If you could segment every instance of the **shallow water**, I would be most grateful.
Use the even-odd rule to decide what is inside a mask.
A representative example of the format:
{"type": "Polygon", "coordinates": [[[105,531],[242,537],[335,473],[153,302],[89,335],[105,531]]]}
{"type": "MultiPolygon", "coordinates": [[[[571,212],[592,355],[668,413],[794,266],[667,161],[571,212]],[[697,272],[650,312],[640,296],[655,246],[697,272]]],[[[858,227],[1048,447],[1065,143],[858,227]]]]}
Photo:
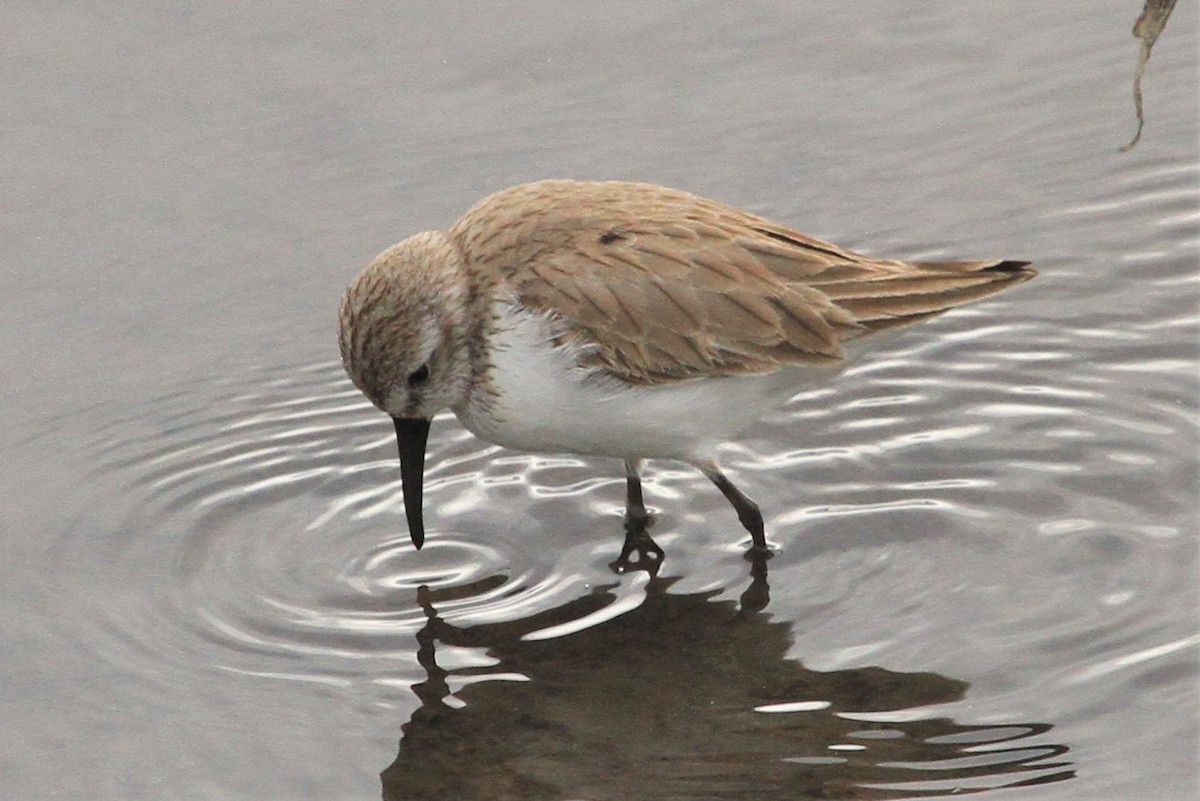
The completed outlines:
{"type": "Polygon", "coordinates": [[[504,14],[362,5],[355,13],[264,2],[236,12],[153,3],[4,9],[2,118],[5,363],[0,494],[6,512],[0,578],[0,797],[116,799],[455,798],[584,799],[926,797],[1004,787],[1007,799],[1192,798],[1198,781],[1197,269],[1200,237],[1196,6],[1179,4],[1144,76],[1146,131],[1131,154],[1135,3],[1075,2],[923,5],[918,13],[871,1],[833,12],[796,3],[509,5],[504,14]],[[449,416],[433,426],[426,494],[430,540],[419,554],[407,543],[390,425],[349,386],[336,361],[333,311],[346,280],[378,250],[414,231],[446,224],[486,191],[546,176],[651,179],[736,203],[849,246],[894,257],[1031,257],[1041,272],[1035,282],[909,331],[829,386],[802,394],[721,454],[742,488],[762,505],[778,553],[765,566],[743,560],[744,534],[724,500],[693,470],[651,462],[646,490],[667,559],[658,578],[609,570],[621,542],[622,473],[614,461],[510,453],[472,439],[449,416]]]}

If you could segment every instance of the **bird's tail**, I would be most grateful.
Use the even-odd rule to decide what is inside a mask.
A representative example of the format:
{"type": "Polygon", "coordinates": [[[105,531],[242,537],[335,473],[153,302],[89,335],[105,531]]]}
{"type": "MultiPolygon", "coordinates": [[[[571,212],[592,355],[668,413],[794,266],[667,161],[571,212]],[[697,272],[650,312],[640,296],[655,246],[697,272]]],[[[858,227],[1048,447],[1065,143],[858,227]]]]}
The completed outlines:
{"type": "Polygon", "coordinates": [[[836,305],[851,315],[868,333],[917,323],[960,305],[984,298],[1030,279],[1036,274],[1027,261],[993,260],[989,261],[960,261],[893,262],[885,269],[863,270],[858,266],[846,265],[845,269],[834,266],[813,280],[812,285],[828,296],[836,305]]]}

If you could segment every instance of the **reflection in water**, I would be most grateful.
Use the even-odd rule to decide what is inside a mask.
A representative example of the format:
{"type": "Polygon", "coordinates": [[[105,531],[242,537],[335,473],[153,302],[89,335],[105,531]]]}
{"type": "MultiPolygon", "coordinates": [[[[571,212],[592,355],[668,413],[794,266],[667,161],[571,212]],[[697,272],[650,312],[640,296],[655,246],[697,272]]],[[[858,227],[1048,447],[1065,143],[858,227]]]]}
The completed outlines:
{"type": "Polygon", "coordinates": [[[1142,89],[1142,81],[1145,69],[1155,42],[1165,27],[1167,21],[1175,5],[1176,0],[1146,0],[1143,10],[1136,21],[1133,30],[1133,35],[1141,40],[1141,44],[1133,88],[1136,114],[1138,123],[1134,138],[1120,149],[1127,152],[1135,147],[1141,136],[1144,124],[1142,89]]]}
{"type": "Polygon", "coordinates": [[[898,673],[875,667],[817,673],[788,658],[789,626],[760,611],[768,599],[766,561],[758,560],[742,604],[713,600],[715,592],[680,595],[667,592],[673,580],[635,575],[645,586],[641,605],[592,627],[551,639],[544,633],[598,613],[614,602],[614,585],[523,620],[459,628],[441,619],[435,606],[457,591],[423,591],[420,599],[428,620],[418,635],[419,659],[428,679],[414,687],[422,705],[404,726],[398,757],[382,774],[383,799],[755,799],[928,797],[1060,781],[1075,776],[1064,745],[1022,742],[1048,733],[1051,725],[1031,722],[976,727],[918,713],[915,708],[961,700],[968,686],[964,682],[930,673],[898,673]],[[495,664],[447,670],[437,663],[438,647],[484,649],[495,664]]]}

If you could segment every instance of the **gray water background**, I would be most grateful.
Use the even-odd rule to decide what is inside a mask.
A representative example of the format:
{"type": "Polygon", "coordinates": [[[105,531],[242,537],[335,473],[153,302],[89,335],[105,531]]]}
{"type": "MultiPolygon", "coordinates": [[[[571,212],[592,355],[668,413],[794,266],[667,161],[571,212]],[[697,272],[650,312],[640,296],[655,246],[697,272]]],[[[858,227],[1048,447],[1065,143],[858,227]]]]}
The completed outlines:
{"type": "Polygon", "coordinates": [[[1133,153],[1117,152],[1133,132],[1134,2],[889,3],[780,3],[406,4],[9,3],[0,12],[3,324],[0,400],[0,798],[179,799],[373,798],[390,791],[394,797],[639,798],[804,797],[804,787],[856,788],[902,774],[916,795],[1033,781],[996,797],[1192,799],[1197,785],[1197,443],[1198,87],[1196,3],[1179,3],[1145,74],[1147,129],[1133,153]],[[770,604],[739,618],[751,580],[734,515],[701,476],[672,463],[652,463],[647,489],[670,586],[608,571],[620,543],[621,473],[611,461],[506,453],[472,440],[450,418],[434,424],[428,488],[430,543],[419,555],[406,545],[389,424],[346,383],[336,362],[334,308],[346,281],[376,252],[414,231],[445,226],[483,193],[543,176],[650,180],[720,198],[856,249],[896,257],[1029,257],[1041,271],[1036,281],[913,330],[830,387],[801,395],[721,454],[741,486],[762,504],[779,554],[769,563],[770,604]],[[927,751],[963,727],[1011,727],[1026,757],[974,756],[978,778],[938,780],[970,754],[927,751]],[[935,767],[911,776],[887,765],[886,738],[905,741],[935,767]],[[837,711],[885,722],[859,738],[837,711]],[[753,712],[787,700],[810,704],[789,713],[753,712]],[[443,699],[430,659],[450,673],[443,699]],[[455,738],[428,738],[430,717],[455,738]],[[417,586],[443,593],[422,609],[417,586]],[[521,640],[547,625],[556,638],[521,640]]]}

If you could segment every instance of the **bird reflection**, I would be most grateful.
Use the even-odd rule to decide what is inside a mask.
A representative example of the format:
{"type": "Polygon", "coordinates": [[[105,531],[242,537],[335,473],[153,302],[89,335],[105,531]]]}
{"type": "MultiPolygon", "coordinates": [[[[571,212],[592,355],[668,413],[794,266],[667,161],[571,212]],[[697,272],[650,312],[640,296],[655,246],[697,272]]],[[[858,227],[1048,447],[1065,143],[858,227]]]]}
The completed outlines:
{"type": "Polygon", "coordinates": [[[538,633],[600,613],[616,599],[617,584],[521,620],[459,628],[439,618],[437,604],[472,595],[479,587],[419,593],[428,622],[418,634],[419,660],[428,677],[413,688],[422,704],[405,726],[397,758],[381,775],[384,801],[502,799],[545,800],[887,798],[930,797],[1052,782],[1075,776],[1064,745],[1045,744],[1042,737],[1052,726],[1037,722],[972,727],[947,718],[880,714],[961,700],[969,685],[934,673],[898,673],[877,666],[819,673],[786,656],[791,643],[789,623],[769,618],[766,560],[757,559],[751,565],[751,583],[738,602],[715,599],[719,591],[689,594],[667,592],[674,580],[645,575],[644,599],[635,609],[563,636],[539,638],[538,633]],[[483,650],[496,664],[448,671],[436,664],[438,646],[483,650]]]}

